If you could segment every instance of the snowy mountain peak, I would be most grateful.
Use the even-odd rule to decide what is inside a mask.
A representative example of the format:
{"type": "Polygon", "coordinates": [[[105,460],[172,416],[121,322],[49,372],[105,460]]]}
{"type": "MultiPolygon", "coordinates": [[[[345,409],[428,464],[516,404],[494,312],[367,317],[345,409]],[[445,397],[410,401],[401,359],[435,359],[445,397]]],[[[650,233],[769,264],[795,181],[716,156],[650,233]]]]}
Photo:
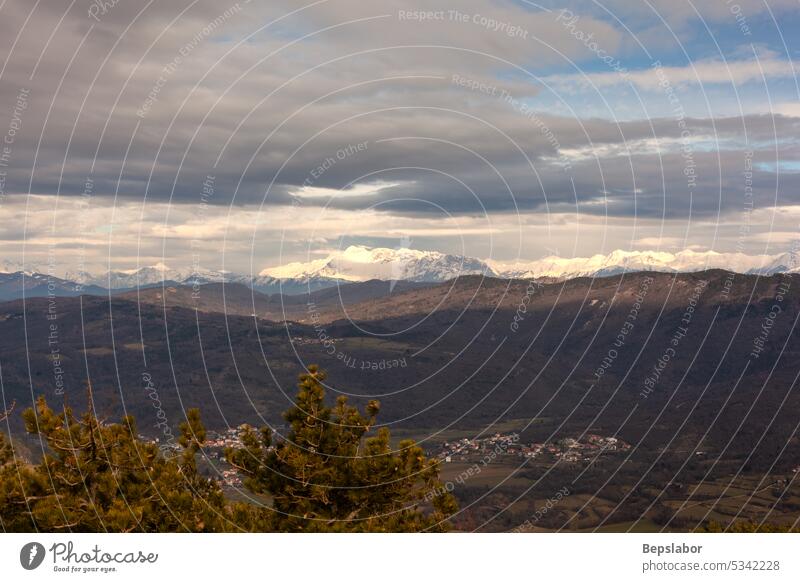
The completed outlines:
{"type": "Polygon", "coordinates": [[[722,253],[714,251],[697,251],[688,249],[675,253],[660,251],[632,251],[616,250],[606,255],[599,254],[589,257],[580,257],[568,258],[553,256],[530,262],[504,263],[494,262],[490,263],[496,272],[505,277],[530,278],[544,277],[562,279],[579,277],[604,276],[633,271],[692,272],[710,269],[723,269],[741,273],[770,275],[779,272],[800,272],[800,264],[790,252],[777,255],[747,255],[740,253],[722,253]]]}
{"type": "MultiPolygon", "coordinates": [[[[377,279],[386,281],[441,282],[465,275],[483,275],[507,278],[545,278],[560,280],[582,277],[600,277],[635,271],[694,272],[709,269],[722,269],[745,274],[800,273],[800,263],[797,253],[787,252],[774,255],[751,255],[687,249],[679,252],[615,250],[607,254],[598,254],[588,257],[549,256],[533,261],[509,263],[406,248],[374,248],[353,244],[344,249],[331,251],[326,256],[304,262],[294,262],[264,269],[255,277],[228,271],[194,268],[175,271],[161,261],[149,266],[125,270],[110,270],[99,275],[81,271],[65,274],[65,280],[110,289],[128,289],[158,285],[171,282],[187,284],[225,283],[240,283],[265,293],[305,293],[347,282],[359,282],[377,279]]],[[[0,275],[10,280],[17,276],[22,266],[9,261],[0,264],[0,275]]],[[[35,272],[28,272],[27,276],[47,277],[35,272]]]]}
{"type": "Polygon", "coordinates": [[[446,255],[437,251],[421,251],[408,248],[400,248],[396,249],[384,248],[372,248],[360,245],[351,245],[341,252],[340,257],[345,260],[355,262],[371,263],[378,262],[391,262],[400,259],[422,259],[430,257],[440,258],[446,255]]]}
{"type": "Polygon", "coordinates": [[[0,273],[7,274],[22,272],[28,275],[41,271],[42,269],[37,265],[29,263],[25,264],[19,261],[5,259],[0,262],[0,273]]]}
{"type": "Polygon", "coordinates": [[[68,279],[75,280],[85,284],[92,284],[112,289],[127,289],[145,286],[150,286],[172,281],[180,283],[188,282],[193,283],[205,283],[234,281],[249,284],[251,279],[243,275],[232,274],[225,271],[220,271],[204,269],[189,269],[179,270],[173,269],[162,262],[158,262],[152,265],[131,269],[113,269],[98,275],[94,275],[84,272],[69,274],[68,279]]]}
{"type": "Polygon", "coordinates": [[[147,269],[157,271],[165,272],[170,271],[170,268],[162,262],[159,262],[155,264],[148,267],[144,267],[144,269],[147,269]]]}
{"type": "Polygon", "coordinates": [[[280,279],[301,279],[322,278],[353,282],[373,279],[390,280],[405,280],[421,282],[435,282],[448,280],[460,275],[475,274],[495,274],[485,262],[471,258],[446,254],[436,251],[421,251],[408,248],[375,248],[353,245],[345,249],[331,252],[327,257],[302,263],[297,262],[278,267],[264,269],[259,276],[280,279]]]}

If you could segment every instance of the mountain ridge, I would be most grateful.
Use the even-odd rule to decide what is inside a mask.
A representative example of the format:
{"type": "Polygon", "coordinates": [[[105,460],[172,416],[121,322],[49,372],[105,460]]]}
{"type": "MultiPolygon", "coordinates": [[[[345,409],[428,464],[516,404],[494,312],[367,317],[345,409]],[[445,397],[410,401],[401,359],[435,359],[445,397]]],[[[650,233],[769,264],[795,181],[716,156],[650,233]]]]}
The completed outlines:
{"type": "MultiPolygon", "coordinates": [[[[555,282],[581,277],[605,277],[632,272],[692,273],[710,269],[724,269],[741,274],[767,275],[800,272],[800,262],[794,252],[754,255],[688,249],[675,253],[663,251],[627,251],[618,249],[607,254],[596,254],[590,257],[564,257],[553,255],[532,261],[503,262],[491,259],[482,260],[465,256],[403,248],[396,249],[351,245],[345,249],[332,251],[322,258],[265,268],[253,276],[232,271],[195,268],[189,269],[172,269],[162,262],[136,269],[110,270],[98,275],[82,272],[68,273],[61,279],[27,269],[0,273],[0,300],[10,300],[27,295],[42,295],[48,281],[56,281],[55,295],[119,293],[142,288],[181,285],[197,286],[215,283],[239,283],[263,294],[302,295],[351,283],[371,281],[405,281],[419,283],[438,283],[466,276],[478,275],[508,279],[535,279],[555,282]]],[[[10,261],[4,261],[5,268],[14,267],[10,261]]]]}

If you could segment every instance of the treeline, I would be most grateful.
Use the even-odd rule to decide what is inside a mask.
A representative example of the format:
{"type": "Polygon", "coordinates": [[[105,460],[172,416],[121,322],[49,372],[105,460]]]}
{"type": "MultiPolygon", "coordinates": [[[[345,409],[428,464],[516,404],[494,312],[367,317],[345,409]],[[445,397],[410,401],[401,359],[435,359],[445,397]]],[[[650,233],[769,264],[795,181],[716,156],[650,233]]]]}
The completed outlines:
{"type": "Polygon", "coordinates": [[[735,521],[734,523],[723,524],[713,520],[708,522],[701,528],[696,531],[712,533],[800,533],[800,529],[796,525],[763,523],[746,520],[735,521]]]}
{"type": "Polygon", "coordinates": [[[102,423],[96,416],[89,391],[89,410],[78,416],[68,407],[55,412],[41,396],[34,407],[22,412],[27,432],[40,438],[44,455],[38,464],[27,462],[16,455],[10,442],[0,432],[0,528],[7,532],[224,532],[253,531],[302,532],[407,532],[448,530],[448,519],[458,508],[450,493],[429,495],[441,487],[437,465],[412,441],[403,441],[393,451],[387,428],[374,429],[380,403],[371,400],[363,413],[340,396],[333,407],[325,404],[324,373],[311,365],[309,373],[301,376],[295,405],[283,415],[291,427],[286,438],[275,441],[269,428],[248,429],[243,438],[244,448],[226,450],[226,459],[244,475],[244,488],[266,501],[261,504],[227,501],[217,481],[201,474],[196,463],[207,434],[197,409],[190,410],[180,428],[180,453],[171,456],[139,438],[134,418],[127,416],[118,423],[102,423]]]}

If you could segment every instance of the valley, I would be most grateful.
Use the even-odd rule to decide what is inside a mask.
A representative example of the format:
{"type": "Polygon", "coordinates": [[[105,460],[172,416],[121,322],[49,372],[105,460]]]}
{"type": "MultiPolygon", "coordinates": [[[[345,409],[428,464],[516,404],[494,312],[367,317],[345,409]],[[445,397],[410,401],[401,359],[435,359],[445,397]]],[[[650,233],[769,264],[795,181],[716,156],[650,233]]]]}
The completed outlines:
{"type": "MultiPolygon", "coordinates": [[[[537,519],[536,527],[578,529],[604,527],[640,518],[669,527],[694,527],[701,514],[720,517],[742,500],[747,515],[769,510],[775,519],[797,507],[794,472],[800,464],[800,399],[795,384],[800,368],[797,320],[800,315],[800,280],[797,275],[745,276],[716,270],[687,274],[639,273],[546,284],[471,276],[437,284],[366,282],[318,291],[306,296],[264,296],[236,284],[156,288],[112,296],[37,298],[0,304],[0,347],[4,398],[22,408],[42,393],[51,404],[85,408],[85,381],[91,377],[97,411],[110,420],[131,412],[137,419],[140,432],[150,438],[164,438],[166,426],[174,435],[188,408],[199,407],[209,429],[222,430],[242,424],[282,426],[281,412],[291,405],[296,377],[311,363],[326,369],[329,397],[344,395],[362,407],[371,399],[381,400],[380,426],[388,426],[396,437],[411,436],[435,455],[445,440],[514,431],[524,443],[549,443],[595,435],[613,436],[630,445],[629,450],[596,458],[502,455],[473,480],[464,481],[455,491],[462,504],[459,528],[508,529],[518,526],[563,486],[571,491],[563,503],[537,519]],[[772,495],[781,482],[785,495],[772,495]]],[[[458,475],[472,460],[456,458],[442,465],[445,475],[458,475]]],[[[12,420],[12,437],[21,427],[12,420]]]]}

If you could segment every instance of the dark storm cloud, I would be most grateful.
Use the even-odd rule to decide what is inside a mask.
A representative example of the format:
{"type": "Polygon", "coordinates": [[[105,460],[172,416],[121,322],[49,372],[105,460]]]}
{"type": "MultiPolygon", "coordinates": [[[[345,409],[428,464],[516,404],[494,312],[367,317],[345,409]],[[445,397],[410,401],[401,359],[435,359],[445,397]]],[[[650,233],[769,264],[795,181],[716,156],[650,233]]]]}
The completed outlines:
{"type": "MultiPolygon", "coordinates": [[[[485,2],[458,3],[467,20],[451,19],[444,4],[403,2],[328,2],[304,9],[293,2],[179,2],[163,3],[122,1],[100,12],[92,2],[46,2],[36,7],[23,1],[6,1],[0,21],[4,65],[0,96],[9,120],[21,88],[30,92],[14,144],[5,192],[80,195],[90,178],[92,196],[199,204],[204,180],[213,175],[212,204],[301,204],[355,210],[370,207],[397,214],[448,212],[452,214],[561,208],[601,214],[681,217],[741,209],[746,135],[752,145],[754,194],[758,203],[797,204],[796,173],[782,174],[776,199],[776,156],[796,155],[797,118],[765,116],[687,121],[688,136],[668,114],[651,120],[619,122],[527,111],[542,90],[535,71],[570,58],[585,58],[586,48],[554,24],[554,14],[485,2]],[[397,184],[368,195],[325,195],[324,190],[377,180],[397,184]],[[445,16],[422,22],[399,14],[422,9],[445,16]],[[367,147],[342,157],[338,153],[363,142],[367,147]],[[696,184],[687,185],[687,167],[691,167],[696,184]],[[316,194],[302,194],[303,186],[317,188],[316,194]]],[[[581,24],[610,49],[620,45],[622,37],[611,25],[586,17],[581,24]]]]}

